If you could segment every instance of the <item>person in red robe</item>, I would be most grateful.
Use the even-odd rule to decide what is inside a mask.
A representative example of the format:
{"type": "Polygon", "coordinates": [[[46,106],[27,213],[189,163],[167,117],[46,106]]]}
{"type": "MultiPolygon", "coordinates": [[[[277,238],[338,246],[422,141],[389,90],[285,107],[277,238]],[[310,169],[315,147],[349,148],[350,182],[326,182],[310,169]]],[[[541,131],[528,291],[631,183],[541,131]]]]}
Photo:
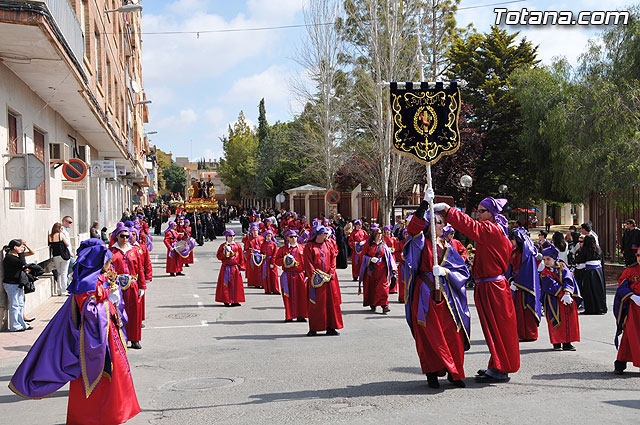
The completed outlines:
{"type": "Polygon", "coordinates": [[[488,197],[480,202],[477,209],[478,220],[473,219],[455,208],[451,208],[445,203],[434,204],[434,210],[443,214],[444,220],[450,223],[455,229],[476,242],[476,250],[473,268],[473,276],[476,283],[474,291],[474,299],[485,338],[491,355],[487,370],[479,369],[476,381],[485,383],[506,382],[510,379],[508,374],[518,371],[520,366],[520,356],[516,317],[509,284],[504,275],[507,270],[512,249],[508,236],[507,220],[501,213],[507,200],[488,197]]]}
{"type": "Polygon", "coordinates": [[[619,286],[614,299],[614,313],[617,325],[615,340],[615,344],[618,350],[617,357],[614,363],[614,373],[618,375],[622,375],[627,366],[627,362],[631,362],[636,367],[640,367],[640,264],[640,252],[636,252],[636,264],[624,270],[618,281],[619,286]],[[622,333],[622,338],[619,343],[619,337],[622,333]]]}
{"type": "MultiPolygon", "coordinates": [[[[393,236],[393,226],[388,225],[383,228],[383,241],[391,250],[397,266],[401,258],[402,252],[401,244],[395,236],[393,236]]],[[[391,285],[390,283],[389,293],[392,294],[399,293],[399,288],[401,280],[401,273],[399,265],[397,268],[397,274],[393,274],[391,285]]]]}
{"type": "Polygon", "coordinates": [[[278,248],[278,246],[274,239],[274,232],[268,229],[263,235],[264,241],[261,246],[260,252],[264,256],[262,270],[262,278],[264,286],[265,294],[275,294],[280,295],[280,288],[278,275],[278,271],[276,263],[276,255],[278,248]]]}
{"type": "Polygon", "coordinates": [[[119,276],[118,281],[122,289],[123,299],[128,319],[126,327],[126,334],[128,339],[131,343],[131,348],[136,349],[141,349],[141,328],[142,316],[141,312],[140,299],[145,294],[146,286],[143,253],[139,247],[132,246],[129,242],[131,235],[131,230],[123,225],[116,228],[113,232],[116,236],[117,243],[110,249],[113,255],[112,260],[112,265],[119,276]]]}
{"type": "Polygon", "coordinates": [[[362,263],[359,278],[359,286],[358,293],[361,293],[360,287],[362,284],[363,304],[364,307],[369,307],[373,313],[377,306],[381,306],[383,314],[387,314],[390,310],[388,305],[389,303],[389,288],[392,278],[396,273],[397,267],[393,255],[393,251],[384,243],[381,229],[372,227],[372,233],[362,250],[362,263]]]}
{"type": "Polygon", "coordinates": [[[247,286],[261,288],[263,287],[262,274],[262,262],[264,258],[260,252],[261,247],[264,239],[259,233],[259,224],[254,222],[250,226],[249,232],[243,239],[245,257],[247,286]]]}
{"type": "Polygon", "coordinates": [[[164,244],[167,248],[166,267],[166,272],[170,274],[170,276],[185,276],[182,272],[182,258],[174,249],[175,243],[180,239],[176,229],[176,223],[173,221],[169,221],[167,230],[165,231],[164,238],[164,244]]]}
{"type": "Polygon", "coordinates": [[[566,264],[558,260],[559,251],[553,244],[542,250],[543,260],[545,267],[541,273],[540,285],[543,296],[544,309],[548,324],[549,335],[554,351],[576,351],[575,347],[571,343],[580,341],[580,335],[577,306],[581,301],[578,285],[566,264]]]}
{"type": "MultiPolygon", "coordinates": [[[[147,286],[152,280],[153,276],[152,265],[149,252],[147,247],[145,243],[137,241],[141,232],[134,228],[130,228],[131,234],[131,239],[130,243],[134,246],[138,248],[143,252],[142,256],[143,260],[143,265],[145,272],[145,279],[147,286]]],[[[141,317],[142,322],[143,320],[142,327],[145,328],[144,321],[146,317],[146,292],[140,299],[141,317]]]]}
{"type": "Polygon", "coordinates": [[[218,277],[215,297],[215,301],[223,303],[228,307],[241,306],[240,302],[245,302],[245,297],[241,272],[245,270],[245,258],[243,254],[242,246],[235,241],[235,232],[230,229],[223,231],[226,241],[218,249],[216,257],[222,261],[222,266],[218,277]]]}
{"type": "MultiPolygon", "coordinates": [[[[184,225],[183,229],[185,234],[184,239],[190,239],[192,234],[192,229],[190,225],[190,220],[186,219],[184,221],[184,225]]],[[[189,253],[190,254],[181,261],[183,261],[184,267],[189,267],[191,263],[192,265],[194,262],[194,253],[192,249],[189,253]]]]}
{"type": "Polygon", "coordinates": [[[368,233],[362,228],[362,223],[360,220],[356,220],[352,223],[354,224],[354,229],[349,236],[348,243],[352,250],[352,273],[353,281],[357,281],[358,279],[361,266],[361,256],[362,249],[368,237],[368,233]]]}
{"type": "Polygon", "coordinates": [[[313,229],[312,238],[305,245],[303,255],[308,294],[309,332],[306,336],[316,336],[318,331],[326,331],[326,335],[339,335],[338,329],[343,328],[342,314],[339,301],[341,297],[339,283],[334,279],[336,264],[336,253],[326,241],[329,230],[319,225],[313,229]]]}
{"type": "Polygon", "coordinates": [[[470,274],[464,261],[454,249],[443,237],[444,221],[440,215],[434,214],[438,261],[434,268],[433,244],[431,239],[430,216],[425,214],[428,203],[424,202],[409,221],[405,243],[405,279],[410,283],[406,295],[407,303],[405,309],[406,317],[413,334],[422,371],[426,375],[429,387],[440,388],[438,377],[447,374],[447,378],[454,386],[465,388],[464,352],[470,348],[470,313],[468,307],[466,292],[466,282],[470,274]],[[434,284],[438,278],[439,290],[434,284]]]}
{"type": "Polygon", "coordinates": [[[398,303],[405,303],[406,298],[406,291],[409,285],[408,281],[403,275],[403,271],[405,262],[403,254],[404,249],[405,245],[405,240],[407,232],[406,229],[402,229],[405,234],[403,238],[399,243],[399,247],[400,253],[396,259],[398,268],[397,285],[399,286],[398,291],[398,303]]]}
{"type": "Polygon", "coordinates": [[[448,225],[443,228],[443,236],[442,236],[445,240],[447,242],[457,251],[466,262],[468,257],[467,254],[467,250],[462,243],[458,240],[454,238],[455,232],[455,228],[454,230],[452,226],[448,225]]]}
{"type": "Polygon", "coordinates": [[[308,316],[307,299],[307,289],[304,272],[305,273],[303,253],[303,248],[298,242],[298,233],[294,230],[288,230],[285,234],[285,245],[279,248],[276,255],[276,264],[282,268],[282,274],[280,279],[285,310],[285,322],[291,322],[295,319],[299,322],[305,322],[308,316]]]}
{"type": "Polygon", "coordinates": [[[140,412],[126,351],[126,341],[121,330],[124,319],[121,314],[121,292],[117,282],[117,275],[111,266],[111,252],[100,239],[89,239],[82,242],[77,251],[77,260],[72,280],[68,288],[71,295],[50,321],[15,372],[9,384],[11,390],[22,397],[33,399],[40,399],[50,396],[70,381],[66,423],[72,425],[114,425],[126,422],[140,412]]]}

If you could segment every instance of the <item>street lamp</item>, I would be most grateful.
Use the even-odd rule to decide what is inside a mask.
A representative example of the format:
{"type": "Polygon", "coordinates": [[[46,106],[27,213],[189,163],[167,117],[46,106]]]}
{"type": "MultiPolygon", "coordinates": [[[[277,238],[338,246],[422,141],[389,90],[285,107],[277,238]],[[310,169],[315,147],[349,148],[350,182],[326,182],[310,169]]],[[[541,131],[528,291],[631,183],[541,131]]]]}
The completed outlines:
{"type": "Polygon", "coordinates": [[[126,4],[115,9],[107,10],[103,11],[106,13],[117,12],[126,13],[130,13],[140,11],[142,10],[142,5],[138,4],[126,4]]]}
{"type": "Polygon", "coordinates": [[[464,174],[460,179],[460,185],[465,188],[468,189],[472,186],[473,180],[471,176],[464,174]]]}
{"type": "Polygon", "coordinates": [[[503,184],[498,187],[499,194],[503,195],[507,192],[508,188],[508,186],[503,184]]]}
{"type": "Polygon", "coordinates": [[[135,102],[134,105],[147,105],[152,103],[152,101],[150,100],[141,100],[143,101],[135,102]]]}

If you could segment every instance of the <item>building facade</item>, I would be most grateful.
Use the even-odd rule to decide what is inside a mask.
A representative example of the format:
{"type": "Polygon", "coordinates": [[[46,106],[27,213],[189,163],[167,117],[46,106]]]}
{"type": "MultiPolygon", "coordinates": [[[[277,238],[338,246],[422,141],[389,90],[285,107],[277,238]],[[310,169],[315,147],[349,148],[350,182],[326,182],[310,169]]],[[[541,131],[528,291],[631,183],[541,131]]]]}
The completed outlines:
{"type": "MultiPolygon", "coordinates": [[[[116,10],[127,2],[112,0],[72,0],[12,1],[0,0],[0,150],[3,155],[2,180],[4,188],[10,186],[5,165],[10,158],[6,155],[32,153],[44,164],[44,181],[34,190],[4,190],[0,200],[0,232],[3,237],[2,245],[14,238],[25,239],[36,252],[29,262],[42,262],[49,258],[47,236],[53,224],[67,215],[73,217],[72,244],[76,248],[80,241],[87,238],[92,221],[98,221],[101,227],[113,228],[126,207],[132,207],[135,201],[146,204],[154,165],[148,159],[148,145],[143,126],[148,120],[148,112],[142,87],[141,12],[124,13],[116,10]],[[90,173],[72,189],[62,173],[62,164],[72,158],[80,158],[91,169],[91,164],[100,161],[114,161],[118,171],[117,175],[99,177],[90,173]]],[[[51,295],[50,279],[40,279],[36,294],[27,296],[27,311],[51,295]]],[[[0,293],[0,315],[2,327],[6,326],[6,297],[2,289],[0,293]]]]}

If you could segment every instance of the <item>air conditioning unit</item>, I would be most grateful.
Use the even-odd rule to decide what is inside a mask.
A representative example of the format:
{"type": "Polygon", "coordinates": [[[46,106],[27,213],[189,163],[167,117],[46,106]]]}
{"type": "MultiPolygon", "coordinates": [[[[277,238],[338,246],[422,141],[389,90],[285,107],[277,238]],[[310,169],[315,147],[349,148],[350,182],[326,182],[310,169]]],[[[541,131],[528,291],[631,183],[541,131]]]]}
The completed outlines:
{"type": "Polygon", "coordinates": [[[69,151],[65,143],[53,142],[49,144],[49,155],[50,163],[56,164],[61,163],[67,162],[69,159],[69,151]]]}

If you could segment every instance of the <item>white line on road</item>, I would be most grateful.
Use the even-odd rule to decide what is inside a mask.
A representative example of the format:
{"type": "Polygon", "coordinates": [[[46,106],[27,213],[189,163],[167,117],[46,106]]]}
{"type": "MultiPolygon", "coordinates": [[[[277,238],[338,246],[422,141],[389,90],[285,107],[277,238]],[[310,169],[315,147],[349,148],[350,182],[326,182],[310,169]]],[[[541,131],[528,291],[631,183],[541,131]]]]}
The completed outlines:
{"type": "Polygon", "coordinates": [[[199,298],[199,295],[197,294],[193,294],[194,299],[195,298],[199,298]]]}
{"type": "Polygon", "coordinates": [[[206,320],[202,320],[201,323],[202,326],[208,326],[208,322],[206,320]]]}
{"type": "Polygon", "coordinates": [[[204,308],[204,306],[203,302],[200,301],[197,303],[199,308],[204,308]]]}
{"type": "Polygon", "coordinates": [[[165,329],[184,328],[190,328],[205,327],[209,325],[207,324],[202,322],[206,321],[202,321],[199,325],[179,325],[169,326],[149,327],[145,327],[145,332],[146,330],[155,329],[165,329]]]}

